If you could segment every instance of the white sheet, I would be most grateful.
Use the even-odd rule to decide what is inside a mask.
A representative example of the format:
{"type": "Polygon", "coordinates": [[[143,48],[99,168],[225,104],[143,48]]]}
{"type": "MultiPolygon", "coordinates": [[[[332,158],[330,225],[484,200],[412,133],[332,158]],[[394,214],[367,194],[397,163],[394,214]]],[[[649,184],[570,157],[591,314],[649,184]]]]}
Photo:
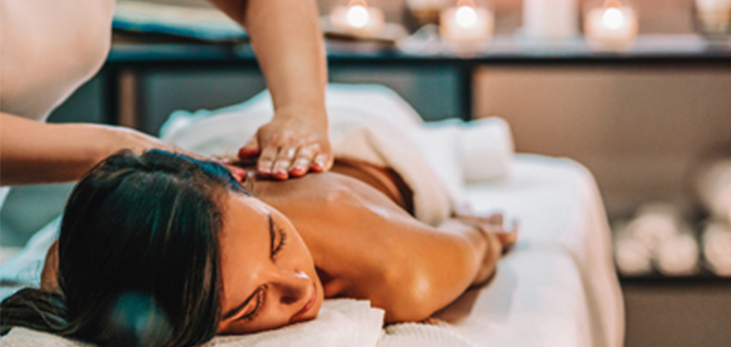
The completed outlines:
{"type": "Polygon", "coordinates": [[[477,211],[486,212],[499,210],[519,219],[521,236],[518,245],[499,267],[497,280],[482,292],[469,321],[455,324],[455,328],[483,346],[622,346],[624,337],[624,321],[623,302],[611,255],[610,233],[603,206],[594,179],[584,167],[570,160],[528,155],[516,155],[510,178],[506,182],[471,185],[467,187],[467,197],[477,211]],[[504,335],[494,328],[496,323],[505,330],[504,335]],[[505,309],[502,315],[494,312],[501,307],[505,309]],[[506,277],[513,277],[517,283],[511,283],[506,277]],[[542,326],[552,327],[544,332],[542,326]]]}

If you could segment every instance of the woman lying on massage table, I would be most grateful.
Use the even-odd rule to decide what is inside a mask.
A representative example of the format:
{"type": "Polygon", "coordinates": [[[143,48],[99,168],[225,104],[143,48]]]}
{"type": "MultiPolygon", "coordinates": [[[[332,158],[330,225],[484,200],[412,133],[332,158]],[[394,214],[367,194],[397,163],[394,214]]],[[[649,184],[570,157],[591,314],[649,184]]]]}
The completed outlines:
{"type": "Polygon", "coordinates": [[[44,270],[41,290],[24,289],[1,304],[3,333],[12,326],[24,326],[103,345],[132,337],[145,346],[192,346],[209,340],[217,334],[242,334],[276,328],[316,318],[324,298],[345,297],[370,300],[373,306],[385,309],[386,322],[421,321],[452,302],[468,288],[488,281],[501,254],[517,240],[515,231],[504,230],[501,214],[488,217],[458,216],[435,228],[410,216],[411,193],[395,172],[354,161],[338,160],[331,171],[284,182],[258,180],[235,168],[153,149],[140,156],[122,152],[105,160],[82,179],[71,194],[62,221],[59,243],[50,250],[44,270]],[[144,319],[127,322],[136,315],[144,319]]]}

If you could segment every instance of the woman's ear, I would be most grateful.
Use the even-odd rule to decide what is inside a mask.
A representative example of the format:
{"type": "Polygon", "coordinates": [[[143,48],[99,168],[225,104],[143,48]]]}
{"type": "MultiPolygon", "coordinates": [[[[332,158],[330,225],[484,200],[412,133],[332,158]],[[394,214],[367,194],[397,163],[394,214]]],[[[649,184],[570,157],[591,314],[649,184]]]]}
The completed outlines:
{"type": "Polygon", "coordinates": [[[60,290],[58,286],[58,281],[57,277],[59,260],[58,255],[59,242],[55,241],[49,249],[47,253],[43,269],[41,275],[41,290],[51,292],[56,292],[60,293],[60,290]]]}

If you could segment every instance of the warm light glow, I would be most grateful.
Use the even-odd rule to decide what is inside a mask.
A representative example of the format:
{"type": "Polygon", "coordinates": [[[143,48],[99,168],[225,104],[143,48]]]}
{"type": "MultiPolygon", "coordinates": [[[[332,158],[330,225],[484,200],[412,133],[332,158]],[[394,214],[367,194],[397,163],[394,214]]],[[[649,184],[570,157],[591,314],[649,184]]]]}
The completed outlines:
{"type": "Polygon", "coordinates": [[[456,24],[462,28],[470,28],[474,27],[477,23],[477,14],[474,8],[470,6],[461,6],[456,10],[455,15],[456,24]]]}
{"type": "Polygon", "coordinates": [[[620,28],[624,25],[625,21],[624,15],[619,8],[609,8],[604,11],[602,18],[602,21],[607,28],[610,29],[615,30],[620,28]]]}
{"type": "Polygon", "coordinates": [[[368,23],[370,19],[370,15],[367,8],[363,6],[359,5],[356,5],[349,7],[347,12],[346,19],[349,25],[355,28],[361,28],[365,27],[368,23]]]}

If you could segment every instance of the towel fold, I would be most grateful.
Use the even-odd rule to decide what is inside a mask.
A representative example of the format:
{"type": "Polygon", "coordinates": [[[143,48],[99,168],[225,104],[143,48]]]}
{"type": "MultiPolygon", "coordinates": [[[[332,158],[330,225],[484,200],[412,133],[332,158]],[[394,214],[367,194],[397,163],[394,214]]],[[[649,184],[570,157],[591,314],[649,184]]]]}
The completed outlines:
{"type": "Polygon", "coordinates": [[[731,229],[726,223],[712,223],[707,226],[703,232],[702,241],[702,246],[704,257],[711,271],[720,276],[731,277],[731,229]]]}
{"type": "Polygon", "coordinates": [[[714,218],[727,223],[731,223],[731,159],[721,159],[701,166],[697,175],[695,184],[697,194],[701,202],[714,218]]]}
{"type": "Polygon", "coordinates": [[[629,236],[626,232],[622,231],[617,233],[615,237],[614,253],[616,266],[619,272],[624,275],[635,276],[650,273],[652,270],[652,252],[641,242],[629,236]]]}
{"type": "Polygon", "coordinates": [[[370,301],[345,299],[325,300],[316,320],[293,325],[278,329],[252,334],[236,336],[224,336],[218,337],[202,347],[245,347],[288,346],[295,347],[324,346],[335,346],[371,347],[376,346],[382,333],[384,311],[380,309],[370,308],[370,301]]]}
{"type": "Polygon", "coordinates": [[[674,276],[685,276],[693,274],[698,270],[699,256],[699,248],[696,240],[690,233],[683,233],[679,235],[663,241],[657,248],[655,262],[657,270],[665,275],[674,276]]]}

